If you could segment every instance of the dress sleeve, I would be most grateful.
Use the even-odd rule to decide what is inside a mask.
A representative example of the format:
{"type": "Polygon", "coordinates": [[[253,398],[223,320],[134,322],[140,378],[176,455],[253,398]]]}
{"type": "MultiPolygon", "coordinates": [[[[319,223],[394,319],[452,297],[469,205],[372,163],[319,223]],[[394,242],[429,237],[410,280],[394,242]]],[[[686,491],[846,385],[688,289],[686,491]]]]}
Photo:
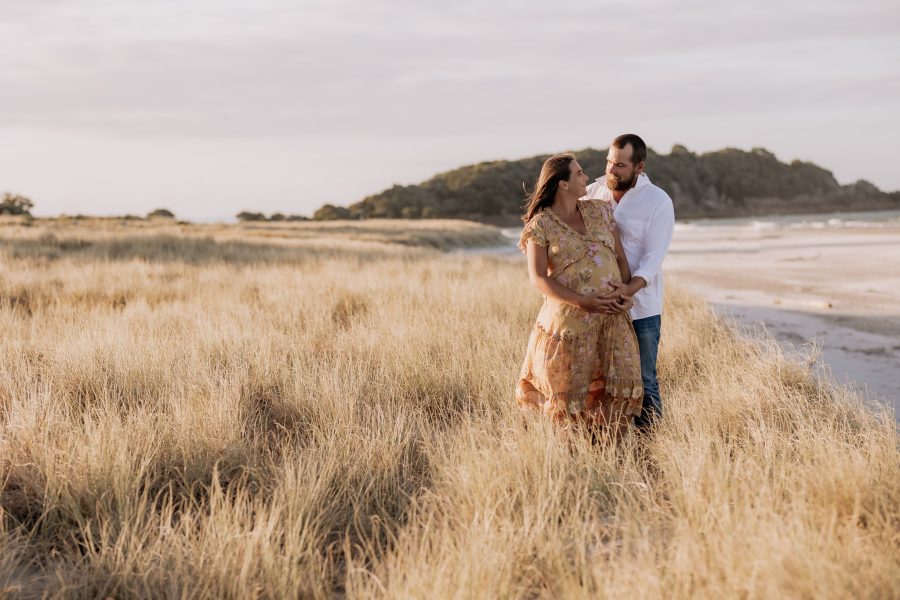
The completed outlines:
{"type": "Polygon", "coordinates": [[[518,247],[523,253],[527,253],[527,241],[532,240],[538,245],[547,247],[549,244],[540,214],[534,216],[525,226],[521,235],[518,247]]]}

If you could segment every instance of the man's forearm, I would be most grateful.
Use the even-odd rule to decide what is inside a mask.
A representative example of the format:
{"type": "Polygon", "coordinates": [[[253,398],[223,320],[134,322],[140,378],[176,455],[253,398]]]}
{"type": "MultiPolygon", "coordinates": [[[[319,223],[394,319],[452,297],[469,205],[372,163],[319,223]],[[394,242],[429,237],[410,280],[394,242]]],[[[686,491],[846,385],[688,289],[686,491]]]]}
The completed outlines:
{"type": "Polygon", "coordinates": [[[618,291],[623,295],[632,296],[643,288],[647,286],[647,282],[642,276],[633,276],[628,284],[623,285],[618,291]]]}

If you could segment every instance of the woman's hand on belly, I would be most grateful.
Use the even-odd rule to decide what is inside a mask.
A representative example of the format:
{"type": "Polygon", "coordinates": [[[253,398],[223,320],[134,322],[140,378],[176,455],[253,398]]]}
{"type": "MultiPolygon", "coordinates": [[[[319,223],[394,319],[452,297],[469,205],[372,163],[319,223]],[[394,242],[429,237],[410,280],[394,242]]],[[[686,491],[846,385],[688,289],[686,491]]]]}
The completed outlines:
{"type": "Polygon", "coordinates": [[[580,296],[580,300],[578,307],[589,312],[612,312],[616,311],[616,299],[602,297],[602,295],[598,293],[594,293],[592,294],[580,296]]]}

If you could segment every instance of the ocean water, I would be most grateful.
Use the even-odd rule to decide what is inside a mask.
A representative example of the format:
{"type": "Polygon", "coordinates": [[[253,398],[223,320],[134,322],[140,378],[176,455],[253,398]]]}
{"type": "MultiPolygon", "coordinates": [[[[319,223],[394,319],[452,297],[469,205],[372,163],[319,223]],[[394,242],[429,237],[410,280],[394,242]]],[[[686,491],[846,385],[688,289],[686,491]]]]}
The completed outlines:
{"type": "Polygon", "coordinates": [[[783,230],[865,228],[883,228],[900,226],[900,210],[893,211],[837,212],[760,217],[702,219],[678,221],[675,227],[676,232],[713,227],[750,231],[783,230]]]}
{"type": "MultiPolygon", "coordinates": [[[[680,234],[700,233],[705,230],[714,231],[718,234],[736,234],[745,239],[757,237],[755,234],[763,235],[767,232],[791,230],[842,229],[872,229],[900,227],[900,211],[835,212],[794,215],[783,215],[764,217],[724,218],[676,221],[674,238],[679,240],[680,234]]],[[[512,256],[520,254],[516,246],[523,227],[515,227],[501,228],[502,235],[508,240],[507,244],[483,248],[469,248],[452,251],[459,254],[473,254],[503,256],[512,256]]]]}
{"type": "MultiPolygon", "coordinates": [[[[675,233],[696,231],[711,228],[745,233],[784,230],[833,229],[858,229],[900,227],[900,210],[893,211],[837,212],[759,217],[700,219],[676,221],[675,233]]],[[[518,241],[522,228],[518,227],[502,228],[501,233],[513,244],[518,241]]]]}

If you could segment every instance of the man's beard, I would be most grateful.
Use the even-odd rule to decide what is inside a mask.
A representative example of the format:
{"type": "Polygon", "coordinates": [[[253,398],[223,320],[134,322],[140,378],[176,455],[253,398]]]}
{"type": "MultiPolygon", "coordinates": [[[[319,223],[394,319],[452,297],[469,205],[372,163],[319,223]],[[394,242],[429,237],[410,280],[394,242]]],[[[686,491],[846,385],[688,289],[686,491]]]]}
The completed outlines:
{"type": "Polygon", "coordinates": [[[606,175],[606,181],[608,189],[612,191],[626,191],[630,189],[634,186],[637,176],[634,172],[631,177],[627,179],[616,179],[613,175],[609,174],[606,175]]]}

